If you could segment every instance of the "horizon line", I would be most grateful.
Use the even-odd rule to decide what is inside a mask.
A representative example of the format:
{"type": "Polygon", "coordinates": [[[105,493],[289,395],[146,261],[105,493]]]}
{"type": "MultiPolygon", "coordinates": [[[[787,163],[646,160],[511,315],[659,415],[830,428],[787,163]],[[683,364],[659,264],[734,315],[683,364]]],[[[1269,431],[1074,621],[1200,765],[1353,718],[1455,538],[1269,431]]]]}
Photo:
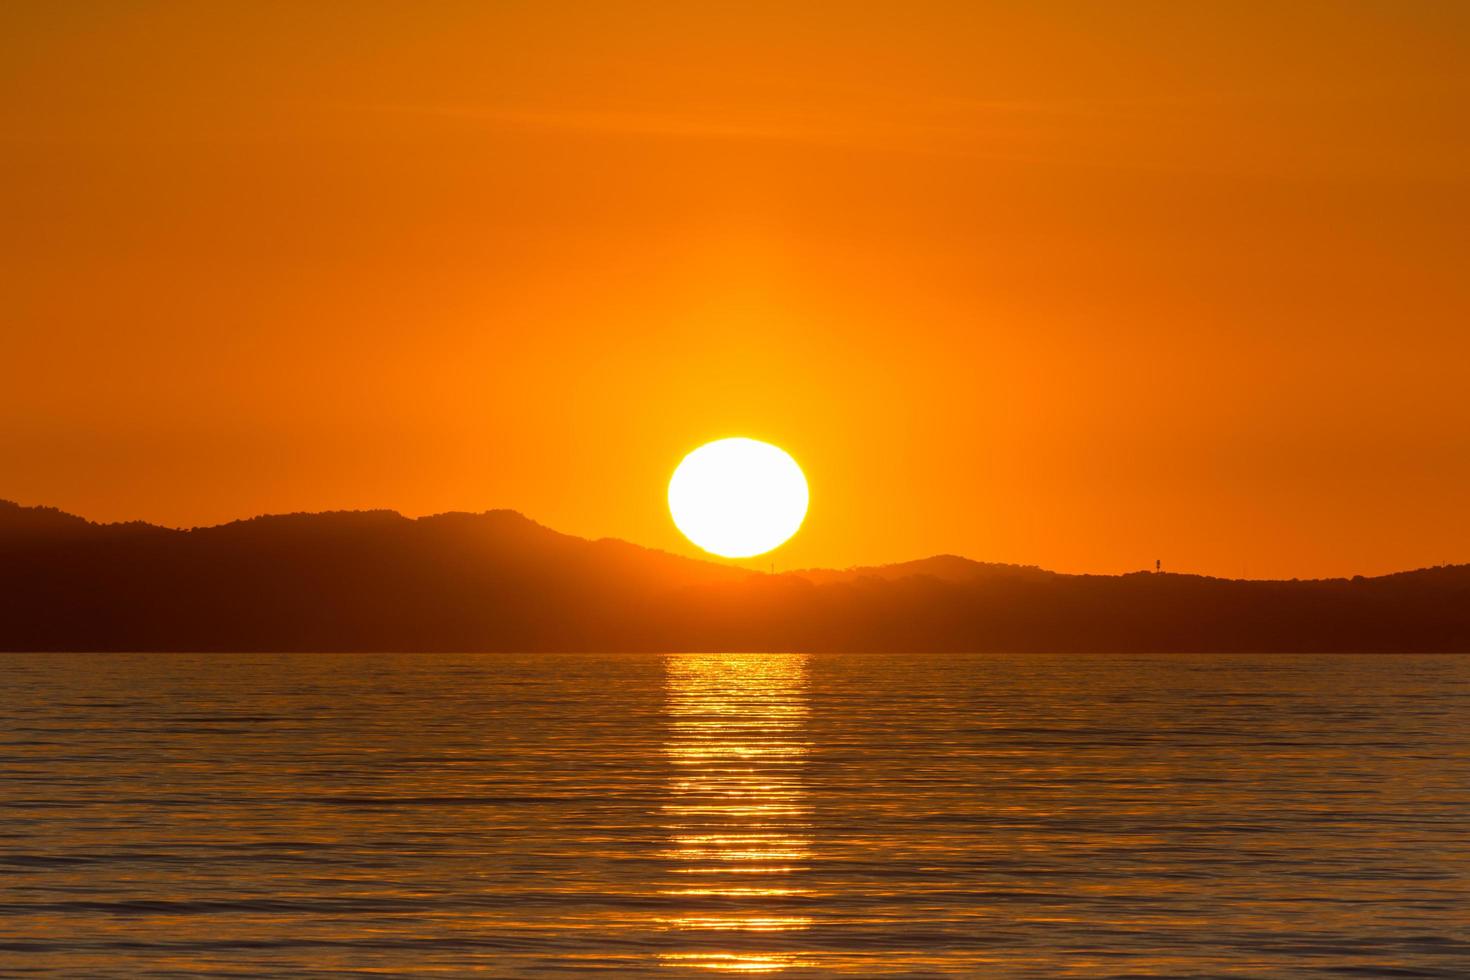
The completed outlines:
{"type": "Polygon", "coordinates": [[[116,521],[97,521],[50,504],[24,504],[14,499],[0,497],[0,508],[10,505],[19,510],[47,511],[100,528],[138,525],[179,533],[210,530],[268,518],[311,517],[351,514],[386,514],[411,522],[450,516],[484,517],[496,514],[511,515],[553,534],[594,544],[610,542],[685,560],[744,570],[754,575],[777,577],[784,575],[839,574],[890,569],[949,559],[980,566],[1029,570],[1062,577],[1092,577],[1115,578],[1142,574],[1253,583],[1346,581],[1376,579],[1436,570],[1468,567],[1470,562],[1450,562],[1402,569],[1371,575],[1360,574],[1305,578],[1237,578],[1199,572],[1143,568],[1120,572],[1067,572],[1050,569],[1034,563],[988,561],[950,552],[941,552],[909,559],[841,567],[809,566],[772,571],[751,566],[765,563],[766,555],[740,559],[731,559],[712,554],[690,555],[611,536],[590,537],[559,530],[513,508],[495,507],[479,511],[453,510],[411,515],[390,507],[352,508],[266,512],[206,525],[176,526],[139,519],[116,521]]]}

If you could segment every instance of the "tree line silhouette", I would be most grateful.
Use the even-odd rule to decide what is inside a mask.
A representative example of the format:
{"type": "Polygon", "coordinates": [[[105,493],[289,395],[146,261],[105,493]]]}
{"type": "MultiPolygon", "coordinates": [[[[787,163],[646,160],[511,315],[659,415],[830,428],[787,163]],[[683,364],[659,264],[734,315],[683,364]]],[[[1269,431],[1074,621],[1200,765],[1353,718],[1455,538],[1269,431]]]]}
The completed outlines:
{"type": "Polygon", "coordinates": [[[451,513],[411,520],[388,510],[266,516],[213,527],[178,530],[137,523],[98,525],[59,511],[0,502],[0,650],[288,651],[589,650],[711,651],[1390,652],[1470,651],[1470,565],[1447,566],[1378,577],[1305,581],[1244,581],[1175,574],[1071,575],[945,556],[868,569],[765,574],[606,540],[592,541],[557,533],[513,512],[451,513]]]}

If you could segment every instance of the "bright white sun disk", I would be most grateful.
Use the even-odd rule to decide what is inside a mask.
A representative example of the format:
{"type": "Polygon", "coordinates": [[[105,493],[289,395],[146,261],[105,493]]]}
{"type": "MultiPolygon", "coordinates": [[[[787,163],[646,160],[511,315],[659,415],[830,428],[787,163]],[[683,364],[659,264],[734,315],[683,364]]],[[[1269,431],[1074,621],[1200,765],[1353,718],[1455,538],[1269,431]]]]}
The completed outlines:
{"type": "Polygon", "coordinates": [[[723,557],[744,558],[764,553],[784,543],[801,527],[809,502],[808,486],[800,467],[786,451],[768,443],[738,437],[718,440],[702,446],[687,455],[675,471],[668,488],[669,507],[676,526],[698,547],[723,557]]]}

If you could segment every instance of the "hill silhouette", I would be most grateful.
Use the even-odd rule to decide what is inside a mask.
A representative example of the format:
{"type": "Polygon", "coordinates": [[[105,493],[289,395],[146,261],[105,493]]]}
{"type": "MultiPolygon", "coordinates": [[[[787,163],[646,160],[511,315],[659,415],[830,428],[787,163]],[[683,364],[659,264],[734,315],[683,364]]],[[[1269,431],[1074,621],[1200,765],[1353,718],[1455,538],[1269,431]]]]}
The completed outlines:
{"type": "Polygon", "coordinates": [[[1071,575],[945,556],[872,568],[800,571],[769,575],[609,540],[592,541],[555,532],[513,512],[451,513],[411,520],[389,510],[267,516],[206,528],[176,530],[140,523],[98,525],[61,511],[0,501],[0,650],[382,651],[483,650],[680,650],[1179,652],[1393,652],[1470,651],[1470,566],[1447,566],[1378,577],[1305,581],[1239,581],[1180,574],[1071,575]]]}

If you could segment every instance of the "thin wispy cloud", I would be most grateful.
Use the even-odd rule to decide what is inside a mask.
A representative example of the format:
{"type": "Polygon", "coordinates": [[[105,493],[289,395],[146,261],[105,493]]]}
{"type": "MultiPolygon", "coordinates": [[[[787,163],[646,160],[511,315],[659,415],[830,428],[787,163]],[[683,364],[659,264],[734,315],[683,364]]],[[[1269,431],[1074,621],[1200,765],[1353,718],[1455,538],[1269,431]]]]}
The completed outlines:
{"type": "Polygon", "coordinates": [[[886,153],[923,153],[1010,159],[1023,162],[1046,162],[1063,157],[1035,151],[1035,144],[1046,142],[1056,118],[1070,111],[1061,104],[1014,102],[958,104],[943,111],[883,107],[861,114],[841,111],[762,113],[759,118],[736,110],[692,111],[603,109],[525,109],[459,104],[387,104],[365,107],[377,112],[466,121],[502,130],[595,135],[622,138],[783,144],[886,153]]]}

